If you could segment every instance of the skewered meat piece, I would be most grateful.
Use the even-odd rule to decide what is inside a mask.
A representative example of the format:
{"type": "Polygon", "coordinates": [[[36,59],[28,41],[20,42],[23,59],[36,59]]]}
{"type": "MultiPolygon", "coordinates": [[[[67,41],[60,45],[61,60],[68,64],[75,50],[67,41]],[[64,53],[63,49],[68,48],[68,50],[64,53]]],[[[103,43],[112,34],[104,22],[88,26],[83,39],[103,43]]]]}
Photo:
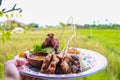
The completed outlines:
{"type": "Polygon", "coordinates": [[[78,66],[72,65],[72,73],[77,73],[81,71],[80,68],[76,67],[78,66]]]}
{"type": "Polygon", "coordinates": [[[58,39],[52,39],[51,42],[51,44],[55,51],[55,53],[58,53],[59,43],[58,39]]]}
{"type": "Polygon", "coordinates": [[[71,58],[74,60],[79,61],[79,56],[74,54],[75,55],[71,55],[71,58]]]}
{"type": "Polygon", "coordinates": [[[79,56],[77,55],[67,55],[67,54],[63,56],[63,54],[61,53],[59,54],[49,54],[45,59],[43,62],[41,69],[42,74],[43,73],[54,74],[55,73],[56,74],[60,74],[73,73],[77,73],[81,71],[80,68],[79,56]]]}
{"type": "Polygon", "coordinates": [[[61,62],[63,54],[64,53],[58,53],[60,54],[56,54],[56,55],[59,59],[61,62]]]}
{"type": "Polygon", "coordinates": [[[50,53],[50,55],[49,53],[43,61],[43,63],[40,71],[43,73],[47,73],[46,72],[48,68],[50,63],[53,56],[54,55],[50,53]]]}
{"type": "Polygon", "coordinates": [[[42,48],[44,48],[52,46],[50,43],[51,39],[50,38],[46,38],[42,45],[42,48]]]}
{"type": "Polygon", "coordinates": [[[54,35],[55,34],[51,33],[46,36],[48,36],[45,40],[42,45],[42,48],[51,47],[52,47],[51,42],[52,39],[54,39],[54,35]]]}
{"type": "Polygon", "coordinates": [[[45,48],[50,46],[50,45],[49,41],[50,43],[50,38],[46,38],[42,45],[42,48],[45,48]]]}
{"type": "Polygon", "coordinates": [[[71,59],[69,55],[65,55],[65,57],[64,57],[62,62],[60,66],[62,69],[64,73],[70,73],[71,71],[71,59]]]}
{"type": "Polygon", "coordinates": [[[55,72],[56,66],[59,61],[59,58],[55,55],[53,55],[53,57],[47,71],[48,74],[53,74],[55,72]]]}
{"type": "Polygon", "coordinates": [[[77,73],[81,71],[80,68],[80,64],[78,55],[71,55],[72,61],[72,73],[77,73]]]}
{"type": "Polygon", "coordinates": [[[60,53],[55,55],[59,58],[59,61],[57,65],[56,66],[55,74],[63,74],[64,72],[60,66],[62,62],[63,57],[63,53],[60,53]]]}
{"type": "Polygon", "coordinates": [[[42,48],[50,47],[54,48],[56,55],[58,52],[59,44],[59,40],[58,39],[54,39],[54,35],[55,34],[51,33],[46,36],[48,36],[45,40],[42,45],[42,48]]]}
{"type": "Polygon", "coordinates": [[[69,71],[69,66],[67,62],[65,61],[63,61],[60,66],[64,72],[65,73],[67,73],[68,69],[69,71]]]}
{"type": "Polygon", "coordinates": [[[53,39],[54,37],[54,35],[55,34],[51,33],[47,35],[50,39],[53,39]]]}

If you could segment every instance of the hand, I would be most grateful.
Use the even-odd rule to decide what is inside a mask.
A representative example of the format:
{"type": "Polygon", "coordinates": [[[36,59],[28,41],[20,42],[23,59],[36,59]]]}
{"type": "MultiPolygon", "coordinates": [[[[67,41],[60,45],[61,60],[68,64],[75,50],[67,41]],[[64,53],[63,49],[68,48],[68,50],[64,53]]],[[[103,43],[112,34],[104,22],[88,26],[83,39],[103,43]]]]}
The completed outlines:
{"type": "Polygon", "coordinates": [[[4,66],[5,70],[5,80],[43,80],[45,79],[40,79],[28,76],[21,74],[19,72],[17,68],[18,67],[23,65],[24,64],[26,63],[20,60],[10,60],[6,62],[4,66]]]}

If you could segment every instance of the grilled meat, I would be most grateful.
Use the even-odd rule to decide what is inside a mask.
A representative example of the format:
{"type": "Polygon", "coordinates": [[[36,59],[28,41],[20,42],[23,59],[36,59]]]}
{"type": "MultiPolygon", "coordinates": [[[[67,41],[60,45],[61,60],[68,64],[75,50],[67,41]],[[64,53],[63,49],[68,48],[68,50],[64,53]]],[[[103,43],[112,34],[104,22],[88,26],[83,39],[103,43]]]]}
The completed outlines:
{"type": "Polygon", "coordinates": [[[53,57],[47,71],[48,74],[53,74],[55,72],[56,66],[59,61],[59,58],[55,55],[53,55],[53,57]]]}
{"type": "Polygon", "coordinates": [[[43,63],[40,71],[43,73],[47,73],[46,72],[48,68],[50,63],[53,56],[53,54],[48,54],[47,56],[43,61],[43,63]]]}

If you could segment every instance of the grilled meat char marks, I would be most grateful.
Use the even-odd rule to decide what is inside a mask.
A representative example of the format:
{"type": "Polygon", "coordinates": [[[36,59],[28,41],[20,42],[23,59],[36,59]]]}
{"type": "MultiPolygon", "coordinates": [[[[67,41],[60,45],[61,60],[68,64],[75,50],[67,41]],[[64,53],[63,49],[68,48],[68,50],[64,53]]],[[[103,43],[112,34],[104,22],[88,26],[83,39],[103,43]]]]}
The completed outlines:
{"type": "Polygon", "coordinates": [[[76,73],[80,72],[80,65],[79,56],[74,54],[75,55],[66,55],[63,60],[60,66],[61,66],[61,67],[63,71],[63,73],[76,73]]]}
{"type": "Polygon", "coordinates": [[[47,71],[48,74],[53,74],[54,73],[56,69],[56,65],[58,64],[59,60],[59,58],[55,55],[53,55],[53,57],[47,71]]]}
{"type": "Polygon", "coordinates": [[[71,59],[69,55],[65,55],[62,60],[60,67],[62,68],[64,74],[65,73],[70,73],[71,69],[70,65],[71,67],[71,59]]]}
{"type": "Polygon", "coordinates": [[[48,54],[47,56],[43,61],[43,62],[42,66],[40,70],[42,73],[46,73],[50,63],[53,56],[53,54],[48,54]]]}
{"type": "Polygon", "coordinates": [[[54,48],[56,54],[59,53],[58,50],[60,45],[59,40],[54,38],[54,34],[53,33],[49,33],[51,34],[48,34],[46,39],[45,40],[42,45],[42,48],[50,47],[54,48]]]}
{"type": "Polygon", "coordinates": [[[71,55],[72,61],[72,73],[77,73],[81,71],[80,68],[80,63],[78,55],[71,55]]]}
{"type": "MultiPolygon", "coordinates": [[[[42,66],[40,70],[42,73],[55,74],[63,74],[72,73],[76,73],[80,72],[80,65],[79,56],[74,54],[70,55],[71,54],[65,54],[63,50],[63,53],[58,52],[58,51],[60,44],[58,39],[54,38],[54,34],[52,33],[51,33],[47,35],[47,37],[43,43],[41,47],[43,48],[52,47],[54,49],[55,53],[56,54],[52,54],[53,52],[47,55],[47,56],[43,61],[43,62],[42,66]]],[[[73,48],[73,50],[72,53],[74,50],[73,48]]]]}
{"type": "Polygon", "coordinates": [[[62,54],[49,54],[45,59],[43,62],[41,69],[42,74],[43,73],[54,74],[61,74],[72,73],[76,73],[80,72],[80,66],[79,57],[76,55],[65,55],[62,59],[62,55],[61,57],[62,54]]]}

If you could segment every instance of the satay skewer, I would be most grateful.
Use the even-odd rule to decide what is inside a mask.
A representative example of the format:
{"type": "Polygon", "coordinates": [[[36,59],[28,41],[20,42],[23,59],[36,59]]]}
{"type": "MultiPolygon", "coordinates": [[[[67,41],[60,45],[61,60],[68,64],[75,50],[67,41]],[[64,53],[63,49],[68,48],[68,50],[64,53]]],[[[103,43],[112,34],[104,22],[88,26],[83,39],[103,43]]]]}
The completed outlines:
{"type": "Polygon", "coordinates": [[[70,42],[74,37],[76,35],[73,34],[68,40],[66,45],[63,50],[62,59],[67,52],[68,47],[70,42]]]}
{"type": "MultiPolygon", "coordinates": [[[[74,36],[75,34],[74,41],[74,49],[76,49],[76,26],[74,24],[74,36]]],[[[76,50],[74,50],[74,53],[76,53],[76,50]]]]}

